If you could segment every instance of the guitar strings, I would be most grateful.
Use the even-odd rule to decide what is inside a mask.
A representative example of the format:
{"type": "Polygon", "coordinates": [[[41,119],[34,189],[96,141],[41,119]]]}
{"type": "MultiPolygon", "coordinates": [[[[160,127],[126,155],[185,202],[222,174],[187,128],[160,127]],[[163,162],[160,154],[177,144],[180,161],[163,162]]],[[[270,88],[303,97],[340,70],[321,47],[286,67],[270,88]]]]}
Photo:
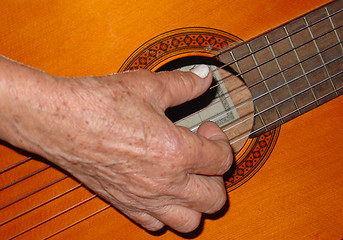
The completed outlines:
{"type": "MultiPolygon", "coordinates": [[[[66,209],[38,223],[31,227],[26,229],[18,234],[10,238],[11,239],[12,239],[21,235],[45,223],[71,210],[88,202],[92,199],[96,197],[97,195],[96,196],[95,194],[90,197],[66,209]]],[[[67,226],[48,236],[46,239],[51,237],[75,225],[97,214],[110,207],[112,205],[108,204],[106,206],[90,214],[67,226]]],[[[320,100],[336,92],[332,91],[315,100],[301,107],[300,110],[305,108],[319,100],[320,100]]],[[[286,117],[294,112],[298,111],[296,110],[292,112],[291,112],[287,115],[282,117],[286,117]]],[[[338,87],[337,91],[342,90],[343,86],[339,88],[338,87]]],[[[74,190],[70,190],[67,192],[71,192],[74,190]]],[[[78,187],[82,185],[82,184],[79,185],[75,187],[78,187]]],[[[271,121],[270,125],[274,123],[272,122],[271,121]]],[[[55,199],[51,199],[52,202],[55,199]]],[[[31,210],[38,208],[38,206],[35,208],[31,210]]],[[[23,215],[26,213],[22,214],[23,215]]]]}
{"type": "MultiPolygon", "coordinates": [[[[228,66],[238,62],[243,59],[253,55],[267,48],[272,46],[277,43],[294,35],[329,18],[343,11],[343,9],[341,9],[336,12],[328,16],[326,16],[319,20],[313,23],[299,29],[291,34],[287,34],[287,35],[257,50],[253,51],[248,54],[236,59],[232,62],[226,64],[222,66],[216,68],[213,72],[215,72],[228,66]]],[[[322,37],[327,34],[337,30],[342,27],[342,25],[337,27],[314,38],[304,43],[273,58],[241,73],[235,75],[233,76],[239,77],[259,67],[282,56],[299,48],[322,37]]],[[[19,162],[11,166],[0,171],[0,174],[23,163],[19,162]]],[[[249,88],[254,86],[278,74],[279,72],[273,75],[272,75],[265,79],[255,83],[249,87],[249,88]]],[[[210,90],[216,87],[225,82],[225,78],[221,81],[217,81],[219,82],[215,85],[210,87],[210,90]]],[[[280,72],[285,71],[300,63],[299,62],[290,66],[280,71],[280,72]]],[[[214,57],[217,57],[233,49],[227,49],[214,57]]],[[[244,44],[254,39],[252,39],[235,46],[236,48],[244,44]]],[[[321,51],[322,53],[332,47],[336,46],[337,44],[321,51]]],[[[305,59],[301,62],[305,61],[314,56],[321,53],[317,53],[317,54],[305,59]]],[[[29,160],[32,158],[28,158],[22,161],[24,162],[29,160]]],[[[262,34],[261,36],[266,35],[262,34]]]]}
{"type": "Polygon", "coordinates": [[[91,196],[64,210],[42,221],[32,226],[17,234],[9,238],[9,240],[18,237],[31,230],[38,227],[43,224],[54,219],[59,216],[72,210],[79,206],[83,205],[83,204],[88,202],[96,197],[97,195],[96,196],[95,194],[91,196]]]}
{"type": "MultiPolygon", "coordinates": [[[[263,127],[260,128],[255,130],[250,133],[246,135],[246,137],[250,135],[251,133],[255,133],[261,130],[263,130],[264,127],[272,126],[275,123],[279,121],[281,120],[279,119],[285,118],[295,113],[299,110],[301,110],[311,105],[316,102],[325,98],[331,95],[332,94],[336,93],[336,91],[339,91],[343,89],[343,86],[340,87],[335,90],[328,93],[314,100],[303,106],[298,109],[292,111],[284,116],[269,123],[263,127]]],[[[245,137],[243,136],[240,138],[242,139],[245,137]]],[[[236,141],[240,140],[241,139],[237,139],[236,141]]],[[[231,143],[235,143],[235,141],[231,143]]]]}
{"type": "MultiPolygon", "coordinates": [[[[339,75],[343,72],[341,71],[332,76],[325,79],[319,82],[304,89],[296,94],[293,95],[281,101],[276,104],[269,107],[261,111],[257,114],[255,114],[245,119],[240,121],[233,125],[227,128],[223,129],[223,131],[227,131],[237,126],[250,119],[267,111],[276,106],[281,104],[286,101],[290,100],[290,99],[299,95],[306,91],[319,85],[326,81],[339,75]]],[[[0,187],[0,191],[19,182],[24,180],[49,168],[50,166],[48,165],[19,179],[1,188],[0,187]]],[[[0,210],[22,199],[22,197],[10,202],[10,203],[0,207],[0,210]]],[[[35,190],[24,196],[27,197],[39,191],[35,190]]],[[[240,140],[247,136],[245,134],[244,136],[233,142],[230,143],[232,144],[240,140]]],[[[326,64],[333,62],[342,57],[341,55],[340,57],[339,57],[328,62],[326,64]]],[[[249,133],[252,134],[263,129],[263,127],[249,133]]],[[[247,103],[248,102],[245,102],[233,108],[238,108],[247,103]]],[[[50,183],[40,188],[41,190],[52,184],[50,183]]],[[[272,123],[276,122],[285,117],[286,116],[279,118],[273,122],[272,123]]],[[[209,120],[213,120],[212,121],[221,116],[219,115],[209,120]]],[[[316,68],[320,68],[324,66],[325,65],[323,64],[319,66],[316,68]]],[[[226,112],[221,114],[221,115],[226,114],[227,114],[227,110],[226,112]]],[[[293,112],[299,111],[301,109],[298,109],[293,112]]],[[[63,179],[68,176],[66,174],[63,178],[63,179]]],[[[228,110],[233,112],[233,109],[228,110]]],[[[253,101],[253,99],[249,101],[253,101]]],[[[268,126],[263,126],[266,127],[268,126]]]]}
{"type": "MultiPolygon", "coordinates": [[[[260,95],[238,105],[231,108],[227,111],[219,115],[214,118],[210,119],[212,121],[222,116],[239,108],[268,94],[290,83],[295,81],[304,76],[308,75],[308,74],[317,70],[324,66],[326,66],[323,64],[319,66],[307,72],[306,72],[301,75],[270,90],[260,95]]],[[[0,191],[11,186],[28,178],[42,171],[46,170],[50,166],[46,166],[17,180],[11,183],[0,188],[0,191]]],[[[279,105],[284,102],[300,94],[298,93],[264,110],[246,119],[246,121],[274,107],[279,105]]],[[[28,158],[1,171],[2,173],[22,164],[23,163],[31,159],[32,158],[28,158]]],[[[316,55],[320,54],[320,52],[305,59],[280,71],[285,71],[289,69],[302,62],[306,61],[316,55]]],[[[231,96],[238,94],[241,91],[236,91],[236,92],[212,104],[212,105],[222,101],[226,99],[231,96]]],[[[341,43],[337,43],[323,50],[324,52],[340,44],[341,43]]],[[[325,63],[327,65],[337,60],[337,58],[325,63]]],[[[267,80],[275,75],[271,75],[263,80],[267,80]]],[[[201,125],[196,125],[192,130],[196,129],[201,125]]],[[[224,83],[227,79],[224,79],[220,84],[224,83]]],[[[311,85],[312,88],[319,84],[311,85]]],[[[192,116],[198,112],[195,112],[189,116],[192,116]]],[[[215,87],[213,85],[210,89],[215,87]]],[[[331,76],[332,78],[335,76],[331,76]]],[[[308,88],[304,90],[308,90],[308,88]]],[[[305,91],[299,92],[301,93],[305,91]]],[[[262,82],[264,81],[259,81],[262,82]]],[[[209,106],[204,109],[209,107],[209,106]]],[[[229,129],[224,129],[227,130],[229,129]]]]}
{"type": "MultiPolygon", "coordinates": [[[[273,105],[263,110],[258,113],[251,116],[243,120],[238,122],[234,125],[231,126],[224,129],[223,130],[224,132],[229,130],[236,126],[237,126],[250,119],[262,114],[263,113],[268,111],[276,106],[280,105],[285,102],[313,88],[314,87],[318,86],[323,83],[331,79],[331,77],[335,77],[343,73],[343,70],[330,77],[323,79],[325,80],[320,81],[313,85],[308,87],[297,93],[273,105]]],[[[301,107],[296,109],[285,115],[278,118],[271,123],[275,123],[288,116],[291,114],[298,112],[303,108],[303,106],[301,107]]],[[[251,132],[249,135],[252,134],[256,133],[268,127],[269,125],[267,124],[251,132]]],[[[320,97],[313,100],[310,105],[314,102],[318,102],[322,97],[320,97]]],[[[334,89],[330,94],[338,92],[341,88],[337,88],[339,89],[334,89]]],[[[308,105],[303,105],[306,106],[308,105]]]]}
{"type": "MultiPolygon", "coordinates": [[[[323,67],[327,66],[327,65],[336,61],[343,57],[343,56],[338,57],[318,66],[314,68],[309,71],[305,72],[298,76],[266,92],[239,104],[239,105],[231,107],[230,109],[218,115],[213,118],[209,119],[211,121],[216,120],[214,119],[219,118],[226,114],[238,109],[239,108],[249,103],[259,99],[262,97],[267,95],[281,88],[282,87],[287,85],[298,80],[302,77],[306,76],[309,74],[314,72],[323,67]]],[[[278,106],[288,100],[289,100],[310,89],[312,89],[321,83],[322,83],[331,79],[342,73],[342,71],[328,77],[321,81],[315,84],[313,84],[301,91],[295,94],[293,94],[289,97],[280,101],[265,109],[251,116],[250,118],[252,118],[259,115],[264,112],[278,106]]],[[[210,105],[211,106],[222,101],[239,93],[236,92],[210,105]]],[[[178,121],[181,121],[188,118],[188,117],[192,116],[205,109],[209,107],[207,107],[203,109],[191,114],[188,116],[178,121]]],[[[199,124],[195,126],[191,129],[193,130],[197,129],[200,125],[201,124],[199,124]]],[[[333,46],[329,47],[328,49],[332,48],[340,44],[341,43],[338,43],[333,46]]],[[[307,60],[306,58],[305,60],[298,62],[296,65],[302,62],[307,60]]],[[[309,57],[310,58],[316,55],[318,55],[318,53],[309,57]]],[[[290,68],[295,66],[293,64],[290,68]]],[[[236,123],[240,125],[240,122],[236,123]]]]}
{"type": "MultiPolygon", "coordinates": [[[[339,56],[338,58],[331,60],[308,71],[303,73],[296,77],[283,83],[282,84],[267,91],[266,92],[246,101],[241,103],[236,106],[234,106],[227,111],[221,114],[216,116],[216,118],[219,116],[225,115],[227,113],[237,109],[245,105],[271,93],[283,87],[288,85],[290,83],[294,82],[307,75],[314,72],[319,69],[339,59],[340,57],[339,56]]],[[[262,83],[267,80],[270,79],[280,73],[288,70],[295,66],[304,62],[317,55],[321,54],[321,52],[319,52],[298,62],[295,64],[288,66],[288,67],[281,70],[277,73],[269,76],[263,80],[259,81],[252,85],[253,86],[262,83]]],[[[246,89],[242,89],[237,91],[236,91],[228,96],[213,103],[205,108],[195,112],[177,121],[182,121],[190,116],[194,115],[203,110],[212,106],[213,105],[223,101],[230,97],[235,96],[235,95],[240,93],[246,89]]],[[[226,77],[215,85],[210,87],[210,90],[215,88],[228,81],[229,81],[229,78],[237,75],[231,75],[227,77],[226,77]]],[[[322,52],[326,51],[342,43],[337,43],[323,50],[322,52]]],[[[195,128],[199,126],[198,124],[195,128]]],[[[213,70],[216,71],[217,69],[213,70]]],[[[310,85],[313,86],[315,85],[310,85]]]]}
{"type": "MultiPolygon", "coordinates": [[[[56,232],[51,235],[44,239],[52,238],[50,237],[54,236],[59,233],[81,222],[90,217],[95,215],[100,212],[101,212],[105,209],[106,209],[111,205],[107,205],[107,206],[91,214],[87,217],[85,217],[79,220],[72,224],[68,225],[68,226],[63,228],[56,232]]],[[[301,108],[294,111],[295,112],[299,110],[303,109],[308,106],[334,93],[335,93],[343,88],[343,87],[341,87],[337,89],[319,98],[318,98],[311,102],[301,107],[301,108]]],[[[289,115],[294,113],[292,112],[287,115],[283,116],[283,118],[287,117],[289,115]]],[[[272,124],[274,123],[269,123],[272,124]]]]}
{"type": "MultiPolygon", "coordinates": [[[[264,65],[277,59],[306,45],[330,33],[335,31],[340,28],[343,27],[343,25],[342,25],[323,34],[313,38],[310,39],[312,40],[307,41],[300,45],[279,55],[274,57],[269,60],[259,64],[241,73],[233,75],[233,76],[240,77],[264,65]]],[[[324,52],[336,46],[341,44],[341,42],[339,42],[324,49],[319,52],[296,63],[287,67],[287,68],[283,69],[276,73],[268,77],[249,86],[249,88],[251,88],[277,75],[281,72],[288,70],[297,65],[304,62],[317,55],[319,55],[324,52]]],[[[252,56],[262,50],[262,49],[257,50],[259,51],[252,52],[240,59],[241,60],[250,56],[252,56]]],[[[237,63],[238,63],[239,60],[234,60],[234,61],[227,64],[224,65],[227,66],[237,63]]],[[[218,81],[218,84],[210,87],[210,89],[214,88],[218,86],[224,82],[222,81],[218,81]]],[[[271,47],[276,43],[270,43],[264,48],[268,48],[271,47]]],[[[219,67],[217,68],[212,72],[218,71],[224,68],[224,66],[219,67]]]]}
{"type": "MultiPolygon", "coordinates": [[[[293,82],[331,63],[338,59],[334,59],[327,62],[309,71],[305,72],[298,76],[272,89],[267,91],[264,93],[257,96],[229,109],[229,110],[219,115],[222,116],[239,108],[243,106],[262,97],[271,93],[276,90],[293,82]]],[[[339,26],[338,28],[330,30],[330,31],[322,34],[296,47],[291,50],[271,59],[268,61],[258,65],[240,74],[235,75],[231,75],[218,82],[216,85],[210,87],[210,90],[228,81],[231,76],[240,76],[260,67],[268,62],[273,61],[278,58],[288,53],[296,50],[301,47],[322,37],[329,33],[334,31],[343,26],[339,26]]],[[[281,69],[276,73],[269,76],[249,86],[251,88],[271,78],[276,76],[281,73],[286,71],[310,59],[315,56],[319,55],[323,52],[327,51],[341,44],[341,42],[339,42],[326,48],[317,53],[314,54],[283,69],[281,69]]],[[[238,91],[224,98],[219,100],[215,102],[203,109],[193,113],[186,117],[178,121],[181,121],[189,117],[194,115],[203,110],[211,106],[237,94],[242,91],[238,91]]],[[[200,125],[198,124],[191,129],[196,130],[200,125]]],[[[272,47],[274,43],[268,45],[265,47],[272,47]]],[[[218,69],[222,69],[219,67],[212,72],[218,71],[218,69]]],[[[235,61],[229,64],[230,65],[239,60],[235,60],[235,61]]],[[[213,118],[212,118],[208,120],[213,120],[213,118]]],[[[256,53],[262,49],[255,52],[256,53]]],[[[252,52],[249,56],[253,54],[252,52]]],[[[256,113],[253,117],[257,115],[256,113]]],[[[274,107],[276,106],[274,103],[274,107]]]]}
{"type": "Polygon", "coordinates": [[[30,157],[27,158],[22,160],[12,165],[5,168],[0,171],[0,174],[2,174],[10,170],[11,170],[16,167],[21,165],[22,164],[27,162],[33,159],[30,157]]]}
{"type": "MultiPolygon", "coordinates": [[[[217,71],[227,66],[234,64],[243,59],[253,55],[264,49],[272,47],[275,44],[285,39],[289,39],[290,37],[319,23],[326,19],[330,19],[333,16],[343,11],[343,8],[330,15],[326,7],[325,8],[326,12],[328,15],[317,21],[302,28],[290,34],[287,33],[287,35],[271,43],[269,43],[265,46],[255,51],[251,51],[249,54],[236,59],[232,62],[226,64],[214,70],[213,72],[217,71]]],[[[333,29],[320,35],[316,37],[312,37],[310,40],[294,48],[279,55],[274,57],[267,61],[257,65],[254,67],[234,76],[239,77],[263,65],[291,52],[296,50],[301,47],[311,42],[314,42],[320,38],[332,32],[336,32],[342,26],[335,27],[331,20],[331,24],[333,29]]],[[[322,53],[336,46],[342,44],[339,41],[338,43],[327,48],[323,50],[292,65],[291,65],[284,69],[280,69],[278,72],[251,85],[249,88],[251,88],[285,71],[290,69],[295,66],[308,60],[313,57],[322,53]]],[[[306,72],[296,78],[285,83],[254,98],[240,105],[244,105],[250,102],[258,99],[290,83],[298,79],[302,76],[305,76],[311,72],[319,69],[322,65],[312,71],[306,72]]],[[[225,79],[220,81],[209,89],[213,89],[223,83],[229,79],[225,79]]],[[[214,57],[219,56],[224,53],[231,51],[233,49],[229,49],[221,53],[214,57]]],[[[262,34],[261,36],[265,36],[267,38],[266,34],[262,34]]],[[[199,125],[193,128],[196,129],[199,125]]],[[[224,100],[219,101],[215,103],[217,103],[224,100]]],[[[244,42],[240,45],[245,44],[244,42]]],[[[284,27],[288,24],[285,24],[284,27]]],[[[220,114],[224,115],[225,113],[220,114]]],[[[237,94],[236,92],[233,94],[237,94]]],[[[305,18],[306,16],[302,17],[305,18]]],[[[196,114],[197,112],[193,113],[196,114]]],[[[234,48],[239,46],[239,45],[234,48]]]]}
{"type": "Polygon", "coordinates": [[[83,186],[80,182],[79,184],[67,190],[66,191],[54,196],[46,201],[39,204],[21,213],[20,213],[9,219],[4,221],[5,222],[0,223],[0,227],[18,218],[35,210],[51,202],[60,198],[83,186]]]}
{"type": "Polygon", "coordinates": [[[28,197],[45,189],[59,182],[68,177],[68,175],[65,175],[61,177],[41,187],[40,187],[35,190],[23,195],[23,196],[20,197],[13,200],[8,203],[7,203],[0,207],[0,211],[1,210],[11,205],[28,197]]]}
{"type": "MultiPolygon", "coordinates": [[[[333,75],[326,78],[314,84],[309,86],[310,87],[305,88],[301,91],[290,96],[274,104],[267,108],[262,110],[255,114],[249,117],[249,118],[253,118],[260,115],[265,112],[282,104],[283,103],[296,97],[307,91],[312,89],[329,80],[338,76],[343,73],[343,69],[342,71],[338,72],[333,75]]],[[[330,61],[331,63],[337,60],[342,58],[343,56],[340,56],[330,61]]],[[[326,64],[323,64],[321,65],[317,67],[320,68],[326,66],[326,64]]],[[[232,126],[229,127],[224,130],[225,131],[232,128],[232,126]]],[[[334,91],[335,93],[339,90],[335,89],[334,89],[333,93],[334,91]]],[[[317,102],[318,100],[318,98],[317,98],[313,101],[317,102]]],[[[220,115],[224,115],[226,113],[223,113],[220,115]]],[[[236,124],[238,125],[241,123],[239,122],[236,124]]],[[[300,110],[298,107],[296,110],[300,110]]],[[[277,121],[279,120],[281,119],[277,119],[277,121]]],[[[244,104],[246,103],[245,101],[244,104]]],[[[216,118],[218,117],[217,115],[216,118]]]]}
{"type": "Polygon", "coordinates": [[[107,205],[100,209],[87,216],[82,218],[75,222],[59,230],[48,236],[42,239],[48,239],[54,236],[55,236],[60,233],[78,224],[96,215],[111,207],[110,203],[109,205],[108,203],[107,205]]]}
{"type": "MultiPolygon", "coordinates": [[[[325,95],[319,98],[304,106],[299,109],[305,108],[308,105],[312,104],[317,101],[335,92],[336,91],[340,90],[343,88],[341,87],[339,88],[334,91],[332,91],[332,92],[325,95]]],[[[1,171],[2,172],[6,170],[6,171],[12,168],[10,167],[1,171]]],[[[14,165],[18,165],[23,164],[19,162],[16,164],[14,165]]],[[[26,161],[30,160],[31,159],[26,159],[21,162],[26,161]]],[[[109,205],[104,208],[107,208],[111,205],[109,205]]],[[[283,118],[287,116],[286,114],[284,117],[283,115],[283,118]]],[[[341,73],[342,72],[338,73],[341,74],[341,73]]],[[[288,113],[291,114],[293,113],[288,113]]],[[[272,124],[271,122],[270,124],[272,124]]],[[[52,236],[51,234],[50,236],[52,236]]]]}
{"type": "MultiPolygon", "coordinates": [[[[334,16],[338,14],[343,11],[343,9],[339,9],[339,10],[316,21],[301,28],[290,34],[287,34],[279,39],[263,47],[251,52],[248,54],[236,59],[232,62],[225,64],[219,68],[222,69],[245,58],[253,55],[260,51],[265,49],[269,47],[271,45],[281,42],[281,41],[293,36],[298,33],[299,33],[304,30],[306,30],[321,22],[334,16]]],[[[227,49],[223,50],[224,51],[220,53],[213,57],[217,57],[236,48],[240,47],[240,46],[252,41],[258,37],[248,40],[243,42],[231,49],[227,49]]],[[[328,15],[329,12],[326,7],[325,8],[328,15]]],[[[287,23],[282,25],[282,26],[286,26],[288,24],[287,23]]],[[[339,28],[343,25],[336,27],[337,30],[339,28]]],[[[259,37],[265,35],[267,34],[261,34],[259,37]]],[[[305,19],[306,16],[305,16],[301,18],[305,19]]],[[[296,19],[296,20],[300,19],[300,18],[296,19]]],[[[236,76],[240,76],[240,73],[239,75],[236,76]]]]}
{"type": "MultiPolygon", "coordinates": [[[[288,82],[283,83],[283,84],[276,87],[267,92],[247,101],[242,103],[237,106],[235,106],[229,110],[229,112],[237,109],[250,102],[258,99],[269,93],[274,91],[294,81],[295,81],[301,77],[306,75],[324,66],[325,65],[321,65],[293,79],[288,82]]],[[[50,166],[46,166],[42,168],[19,179],[11,183],[0,188],[0,191],[15,184],[28,178],[42,171],[46,170],[50,166]]],[[[31,159],[29,158],[28,158],[18,163],[1,171],[2,173],[17,166],[18,166],[24,162],[25,162],[31,159]]],[[[291,96],[283,101],[276,104],[277,106],[286,100],[290,100],[291,96]]],[[[337,60],[337,58],[326,63],[326,64],[330,64],[332,62],[337,60]]],[[[338,43],[324,50],[325,51],[328,49],[333,47],[339,44],[340,43],[338,43]]],[[[218,116],[216,116],[216,118],[220,117],[220,116],[225,114],[228,112],[225,112],[218,116]]],[[[304,61],[320,53],[311,56],[306,59],[302,60],[304,61]]],[[[264,110],[268,110],[273,107],[274,107],[274,105],[266,109],[264,110]]],[[[314,85],[312,85],[312,88],[319,84],[318,83],[314,85]]],[[[229,97],[227,97],[217,102],[222,101],[229,97]]],[[[249,118],[249,119],[256,116],[257,114],[256,114],[249,118]]],[[[215,118],[210,119],[214,121],[215,118]]],[[[293,65],[289,67],[289,68],[293,67],[293,65]]],[[[308,88],[304,90],[308,90],[310,88],[308,88]]],[[[237,92],[233,93],[237,95],[237,92]]],[[[260,114],[265,111],[263,111],[259,113],[260,114]]],[[[199,125],[195,127],[196,129],[199,125]]],[[[234,94],[230,94],[231,96],[234,94]]],[[[285,71],[286,69],[282,70],[285,71]]],[[[298,95],[300,94],[295,94],[298,95]]]]}
{"type": "MultiPolygon", "coordinates": [[[[278,88],[277,86],[277,88],[270,90],[273,91],[278,88]]],[[[256,99],[260,97],[261,97],[261,95],[256,98],[256,99]]],[[[326,34],[328,33],[325,33],[322,35],[326,34]]],[[[304,62],[306,60],[305,58],[304,62]]],[[[251,101],[250,99],[249,103],[251,101]]],[[[332,45],[331,47],[333,47],[332,45]]],[[[309,58],[311,58],[310,56],[309,58]]],[[[320,36],[319,35],[319,37],[320,37],[320,36]]],[[[337,44],[336,43],[336,45],[337,45],[337,44]]],[[[291,67],[292,67],[292,66],[291,65],[291,67]]],[[[266,94],[267,94],[267,93],[266,92],[266,94]]],[[[243,104],[242,103],[242,105],[243,105],[243,104]]]]}
{"type": "MultiPolygon", "coordinates": [[[[42,172],[51,167],[50,165],[47,165],[39,169],[34,171],[27,175],[18,179],[17,179],[14,181],[8,184],[1,187],[0,186],[0,191],[1,191],[18,183],[39,173],[42,172]]],[[[0,208],[1,210],[1,206],[0,208]]]]}
{"type": "MultiPolygon", "coordinates": [[[[42,239],[48,239],[70,228],[93,216],[94,216],[99,213],[105,210],[111,206],[112,205],[108,204],[106,206],[101,208],[90,214],[85,217],[82,218],[78,220],[73,223],[66,226],[48,236],[42,239]]],[[[335,92],[333,91],[331,91],[331,92],[317,99],[319,100],[326,97],[331,94],[335,92]]],[[[303,108],[307,107],[309,105],[314,103],[316,101],[312,101],[312,102],[302,107],[303,108]]],[[[338,88],[338,90],[339,90],[343,89],[343,85],[342,87],[338,88]]],[[[40,225],[44,223],[40,223],[36,225],[40,225]]],[[[30,230],[25,230],[23,233],[28,231],[30,230]]],[[[49,220],[51,220],[50,218],[49,220]]],[[[16,236],[18,236],[17,234],[16,236]]]]}
{"type": "MultiPolygon", "coordinates": [[[[315,103],[320,100],[334,93],[337,93],[337,91],[341,90],[343,87],[341,87],[337,89],[319,98],[318,98],[307,104],[294,111],[289,113],[286,115],[281,118],[283,118],[287,117],[287,116],[292,114],[309,106],[314,103],[315,103]]],[[[46,239],[59,233],[73,226],[82,221],[84,220],[82,219],[73,224],[68,226],[53,234],[46,238],[46,239]]],[[[91,216],[92,216],[96,214],[96,212],[90,215],[91,216]]],[[[274,123],[272,122],[268,124],[270,125],[274,123]]],[[[341,72],[336,74],[337,75],[341,74],[341,72]]],[[[337,60],[338,59],[334,59],[333,61],[337,60]]],[[[331,76],[332,78],[335,76],[331,76]]],[[[101,211],[102,209],[98,210],[101,211]]],[[[88,218],[83,218],[86,219],[88,218]]],[[[326,64],[328,64],[327,62],[326,64]]],[[[312,87],[314,87],[313,85],[312,87]]]]}

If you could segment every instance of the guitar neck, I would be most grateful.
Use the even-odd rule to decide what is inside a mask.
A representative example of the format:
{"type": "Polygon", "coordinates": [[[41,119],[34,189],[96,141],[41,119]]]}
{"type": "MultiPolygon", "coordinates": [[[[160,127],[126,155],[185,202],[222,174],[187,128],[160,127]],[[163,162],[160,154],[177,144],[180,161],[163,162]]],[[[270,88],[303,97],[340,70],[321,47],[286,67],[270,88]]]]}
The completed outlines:
{"type": "Polygon", "coordinates": [[[342,43],[343,35],[343,0],[338,0],[321,8],[240,45],[232,50],[226,51],[218,55],[218,59],[223,62],[240,77],[241,77],[249,88],[253,98],[255,113],[254,125],[252,130],[251,137],[257,136],[295,118],[300,115],[342,94],[343,83],[342,66],[343,47],[342,43]]]}

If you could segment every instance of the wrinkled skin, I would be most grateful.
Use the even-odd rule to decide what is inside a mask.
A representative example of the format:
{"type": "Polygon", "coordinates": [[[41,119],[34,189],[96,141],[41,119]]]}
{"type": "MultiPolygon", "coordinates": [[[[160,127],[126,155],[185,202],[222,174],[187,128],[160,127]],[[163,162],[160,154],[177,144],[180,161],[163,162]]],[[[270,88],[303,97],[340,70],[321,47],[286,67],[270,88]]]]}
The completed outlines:
{"type": "Polygon", "coordinates": [[[227,198],[222,176],[229,168],[232,162],[232,154],[226,135],[213,123],[207,122],[200,127],[197,135],[185,128],[175,126],[164,114],[166,108],[177,105],[201,95],[209,86],[212,78],[211,73],[203,79],[190,72],[184,73],[179,71],[155,73],[142,70],[99,77],[70,78],[54,77],[42,72],[2,59],[2,71],[9,71],[3,78],[11,99],[2,104],[0,137],[14,145],[40,155],[44,157],[68,171],[96,193],[136,222],[149,230],[158,230],[167,225],[181,232],[190,232],[199,225],[202,213],[214,213],[222,208],[227,198]],[[10,79],[11,83],[6,83],[6,79],[10,79]]]}

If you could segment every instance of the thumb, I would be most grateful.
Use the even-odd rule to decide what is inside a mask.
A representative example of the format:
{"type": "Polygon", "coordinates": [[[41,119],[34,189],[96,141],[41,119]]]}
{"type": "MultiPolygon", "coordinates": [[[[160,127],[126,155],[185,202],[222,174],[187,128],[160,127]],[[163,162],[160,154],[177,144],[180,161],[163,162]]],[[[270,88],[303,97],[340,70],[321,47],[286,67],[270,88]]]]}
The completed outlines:
{"type": "Polygon", "coordinates": [[[160,102],[160,106],[165,110],[169,107],[176,106],[193,99],[199,96],[205,92],[209,87],[212,81],[212,74],[208,66],[204,65],[199,65],[193,69],[189,72],[185,72],[177,70],[169,72],[159,72],[159,78],[163,81],[165,86],[162,97],[160,102]]]}
{"type": "Polygon", "coordinates": [[[216,141],[220,141],[226,144],[227,145],[229,145],[228,138],[226,134],[220,129],[218,125],[213,122],[208,121],[201,124],[197,131],[198,136],[202,136],[210,140],[216,141]]]}

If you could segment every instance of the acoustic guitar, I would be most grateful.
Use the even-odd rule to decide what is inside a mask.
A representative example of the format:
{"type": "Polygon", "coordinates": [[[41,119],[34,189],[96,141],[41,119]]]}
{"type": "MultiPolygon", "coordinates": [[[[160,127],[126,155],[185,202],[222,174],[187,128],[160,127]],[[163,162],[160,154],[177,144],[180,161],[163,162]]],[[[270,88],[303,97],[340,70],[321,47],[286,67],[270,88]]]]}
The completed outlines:
{"type": "Polygon", "coordinates": [[[154,71],[180,69],[187,70],[200,63],[210,64],[215,78],[209,91],[199,98],[182,106],[168,110],[167,114],[177,124],[189,127],[194,132],[202,121],[214,121],[225,131],[235,152],[235,164],[224,177],[229,199],[225,208],[215,215],[205,215],[201,227],[189,234],[181,234],[167,228],[155,233],[146,232],[65,172],[42,159],[38,159],[5,143],[0,144],[0,239],[256,239],[343,239],[343,144],[341,138],[343,134],[343,70],[343,1],[313,0],[296,1],[292,0],[172,1],[102,1],[60,0],[54,1],[38,0],[34,1],[2,0],[0,10],[0,54],[59,76],[105,75],[115,72],[142,68],[154,71]]]}

